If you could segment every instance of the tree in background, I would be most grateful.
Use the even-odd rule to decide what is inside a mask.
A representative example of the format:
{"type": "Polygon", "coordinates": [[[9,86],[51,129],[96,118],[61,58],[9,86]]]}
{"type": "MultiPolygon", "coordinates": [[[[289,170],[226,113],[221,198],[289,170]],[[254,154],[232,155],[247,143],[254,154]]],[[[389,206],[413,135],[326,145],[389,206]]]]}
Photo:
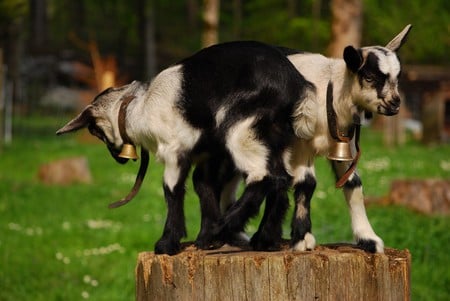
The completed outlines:
{"type": "Polygon", "coordinates": [[[218,43],[219,39],[218,35],[219,17],[220,0],[203,0],[203,26],[202,39],[201,43],[202,47],[207,47],[218,43]]]}
{"type": "Polygon", "coordinates": [[[343,50],[346,46],[351,45],[358,47],[361,45],[361,40],[363,17],[363,9],[362,0],[332,0],[331,3],[332,18],[331,25],[331,40],[328,49],[328,54],[332,57],[342,57],[343,50]]]}

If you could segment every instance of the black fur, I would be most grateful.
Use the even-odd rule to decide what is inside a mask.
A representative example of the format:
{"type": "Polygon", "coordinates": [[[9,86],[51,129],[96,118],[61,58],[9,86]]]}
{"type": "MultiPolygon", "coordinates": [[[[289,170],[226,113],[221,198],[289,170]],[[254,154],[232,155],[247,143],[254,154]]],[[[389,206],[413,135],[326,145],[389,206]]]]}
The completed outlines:
{"type": "MultiPolygon", "coordinates": [[[[200,200],[201,216],[201,228],[196,240],[196,246],[202,249],[207,249],[219,247],[224,243],[218,239],[212,235],[211,231],[221,217],[220,202],[221,193],[223,188],[232,178],[235,174],[235,170],[233,164],[229,155],[224,152],[219,152],[209,158],[208,161],[203,161],[197,164],[192,177],[193,178],[194,188],[200,200]]],[[[238,230],[242,231],[243,229],[238,230]]]]}
{"type": "Polygon", "coordinates": [[[367,252],[374,253],[376,253],[376,243],[372,240],[360,240],[358,241],[357,242],[357,246],[361,249],[367,252]]]}
{"type": "Polygon", "coordinates": [[[344,50],[344,54],[343,54],[347,67],[354,73],[356,73],[361,65],[363,61],[362,55],[360,49],[357,49],[351,46],[347,46],[344,50]]]}
{"type": "MultiPolygon", "coordinates": [[[[242,230],[250,218],[256,215],[263,200],[267,197],[270,211],[265,214],[259,229],[251,243],[256,249],[274,249],[281,239],[281,225],[288,206],[287,192],[290,179],[284,168],[282,155],[294,137],[289,116],[300,100],[303,88],[308,84],[281,51],[276,48],[257,42],[233,42],[217,45],[204,49],[181,62],[182,70],[182,87],[177,106],[184,117],[192,126],[202,130],[203,137],[192,154],[206,152],[212,154],[211,158],[222,158],[228,155],[223,143],[230,127],[248,117],[257,116],[253,128],[256,134],[256,139],[266,145],[270,151],[266,167],[270,174],[263,179],[248,184],[241,197],[226,213],[213,228],[211,222],[217,219],[219,191],[216,181],[220,183],[228,180],[227,176],[210,177],[215,167],[205,167],[200,164],[194,173],[194,186],[200,197],[202,214],[202,228],[197,239],[197,245],[204,248],[217,245],[221,241],[231,241],[234,234],[242,230]],[[216,124],[215,116],[220,108],[226,108],[224,120],[220,125],[216,124]],[[215,229],[214,236],[207,234],[210,228],[215,229]]],[[[180,224],[183,219],[182,204],[183,194],[165,189],[169,210],[166,225],[163,236],[155,248],[156,253],[176,253],[179,249],[179,240],[185,233],[180,224]]],[[[181,176],[175,190],[184,185],[185,177],[181,176]]]]}
{"type": "Polygon", "coordinates": [[[358,77],[361,87],[364,80],[370,83],[370,84],[377,92],[378,98],[383,98],[382,91],[386,81],[387,75],[381,72],[379,68],[379,60],[377,56],[373,53],[368,53],[365,64],[362,67],[358,72],[358,77]]]}
{"type": "Polygon", "coordinates": [[[347,181],[344,185],[344,188],[349,189],[354,189],[362,186],[362,182],[361,179],[357,173],[355,172],[352,177],[352,179],[347,181]]]}
{"type": "Polygon", "coordinates": [[[173,255],[177,253],[181,250],[181,246],[180,242],[181,238],[186,237],[187,233],[185,224],[184,209],[185,181],[190,168],[190,162],[186,159],[180,158],[179,163],[181,170],[178,184],[171,190],[167,185],[163,184],[165,199],[166,199],[168,211],[165,225],[163,235],[155,245],[155,254],[163,253],[173,255]]]}
{"type": "Polygon", "coordinates": [[[292,220],[291,231],[291,244],[294,245],[300,241],[304,239],[306,233],[311,233],[312,226],[311,222],[310,213],[310,202],[314,191],[316,187],[316,180],[314,176],[310,174],[307,174],[304,180],[294,186],[295,191],[294,192],[295,206],[294,215],[292,220]],[[296,214],[297,210],[299,206],[302,206],[305,212],[305,216],[299,218],[296,214]]]}

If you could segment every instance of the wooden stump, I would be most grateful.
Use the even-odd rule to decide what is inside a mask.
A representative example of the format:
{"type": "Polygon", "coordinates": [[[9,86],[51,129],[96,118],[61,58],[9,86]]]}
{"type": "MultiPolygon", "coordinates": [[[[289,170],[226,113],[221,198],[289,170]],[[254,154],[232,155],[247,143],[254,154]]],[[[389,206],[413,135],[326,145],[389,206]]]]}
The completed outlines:
{"type": "Polygon", "coordinates": [[[392,181],[390,192],[387,201],[388,203],[406,206],[410,208],[426,214],[449,215],[450,213],[450,180],[442,179],[421,179],[415,180],[413,179],[397,180],[392,181]]]}
{"type": "Polygon", "coordinates": [[[88,160],[84,157],[77,157],[73,158],[62,159],[45,164],[41,165],[38,172],[38,176],[41,182],[45,184],[52,185],[66,185],[74,183],[87,183],[87,184],[92,182],[92,176],[89,167],[88,160]]]}
{"type": "Polygon", "coordinates": [[[304,252],[281,251],[277,252],[263,252],[243,251],[236,248],[226,247],[211,251],[199,251],[191,247],[176,256],[156,255],[152,252],[139,253],[136,271],[136,301],[155,300],[161,301],[188,300],[198,301],[203,300],[225,301],[234,300],[262,301],[319,300],[410,300],[410,272],[411,256],[408,250],[385,249],[385,254],[370,254],[349,245],[318,246],[314,251],[304,252]]]}

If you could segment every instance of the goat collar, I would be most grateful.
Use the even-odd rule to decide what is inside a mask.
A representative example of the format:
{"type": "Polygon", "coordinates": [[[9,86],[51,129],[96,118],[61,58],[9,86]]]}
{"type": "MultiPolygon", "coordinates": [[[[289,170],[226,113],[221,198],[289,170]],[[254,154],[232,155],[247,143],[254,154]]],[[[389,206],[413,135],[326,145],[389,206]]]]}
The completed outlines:
{"type": "MultiPolygon", "coordinates": [[[[118,201],[114,202],[109,205],[109,208],[116,208],[124,205],[131,201],[137,194],[145,177],[149,161],[149,154],[147,150],[141,147],[141,158],[142,158],[138,173],[136,177],[135,182],[131,190],[126,197],[118,201]]],[[[126,111],[129,103],[136,97],[132,95],[128,95],[123,97],[122,102],[120,106],[118,118],[118,122],[119,130],[121,136],[124,144],[126,143],[134,145],[129,137],[126,132],[126,111]]]]}
{"type": "Polygon", "coordinates": [[[353,115],[353,123],[348,130],[347,134],[342,134],[338,127],[337,120],[337,116],[335,111],[333,107],[333,86],[330,81],[327,86],[326,102],[327,116],[327,120],[329,132],[333,139],[338,142],[345,142],[350,143],[353,137],[355,137],[355,141],[356,155],[351,164],[345,173],[339,178],[335,185],[337,189],[343,187],[355,170],[359,159],[361,154],[361,151],[359,146],[360,130],[360,118],[357,114],[353,115]]]}
{"type": "Polygon", "coordinates": [[[126,95],[122,100],[119,111],[118,118],[118,122],[119,132],[124,144],[129,144],[134,145],[128,135],[126,131],[126,113],[129,103],[136,97],[132,95],[126,95]]]}

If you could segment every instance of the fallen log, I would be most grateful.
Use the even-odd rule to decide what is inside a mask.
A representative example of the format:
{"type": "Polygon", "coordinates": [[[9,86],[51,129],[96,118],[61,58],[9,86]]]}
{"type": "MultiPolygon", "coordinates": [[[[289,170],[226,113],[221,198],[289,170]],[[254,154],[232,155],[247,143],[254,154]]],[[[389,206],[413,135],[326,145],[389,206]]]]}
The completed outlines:
{"type": "Polygon", "coordinates": [[[139,253],[136,271],[136,301],[211,300],[242,300],[275,301],[300,300],[410,300],[410,274],[411,256],[408,250],[386,249],[384,254],[369,254],[350,245],[325,245],[308,252],[294,252],[287,250],[276,252],[263,252],[245,251],[227,246],[217,250],[201,251],[189,246],[184,252],[174,256],[156,255],[152,252],[139,253]]]}

